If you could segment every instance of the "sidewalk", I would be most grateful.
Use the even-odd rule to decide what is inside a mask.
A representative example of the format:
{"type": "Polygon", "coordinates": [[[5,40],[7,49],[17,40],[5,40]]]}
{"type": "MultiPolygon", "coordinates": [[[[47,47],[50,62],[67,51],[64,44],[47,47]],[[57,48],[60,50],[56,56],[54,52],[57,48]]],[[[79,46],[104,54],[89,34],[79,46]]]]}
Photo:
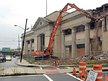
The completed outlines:
{"type": "Polygon", "coordinates": [[[51,65],[42,65],[30,64],[30,63],[23,59],[22,58],[22,62],[20,62],[19,58],[16,63],[18,65],[28,67],[37,67],[35,66],[40,67],[49,66],[51,65]]]}
{"type": "MultiPolygon", "coordinates": [[[[41,65],[31,64],[27,62],[27,61],[23,59],[21,63],[20,60],[19,61],[18,59],[16,64],[23,67],[28,67],[34,69],[35,67],[35,72],[38,73],[44,73],[48,74],[49,72],[49,74],[60,73],[68,73],[72,72],[73,68],[71,67],[62,68],[56,67],[49,65],[41,65]]],[[[78,70],[78,69],[77,68],[77,70],[78,70]]]]}
{"type": "Polygon", "coordinates": [[[36,67],[29,67],[34,65],[33,64],[29,64],[26,60],[22,60],[21,64],[20,61],[21,60],[16,60],[15,64],[19,66],[7,67],[1,67],[0,70],[0,75],[11,75],[16,74],[14,75],[21,74],[43,74],[46,72],[40,68],[38,65],[38,67],[34,66],[36,67]]]}
{"type": "MultiPolygon", "coordinates": [[[[66,73],[71,73],[73,69],[73,66],[71,65],[61,65],[58,67],[56,67],[48,65],[41,65],[31,64],[27,62],[27,61],[23,59],[21,63],[20,62],[18,59],[17,64],[18,65],[25,67],[27,68],[24,70],[28,71],[27,70],[32,73],[41,74],[53,74],[66,73]],[[28,68],[30,69],[27,69],[28,68]]],[[[87,71],[92,70],[93,70],[93,67],[87,67],[87,71]]],[[[75,67],[75,68],[77,72],[78,75],[79,68],[80,67],[75,67]]],[[[107,70],[108,72],[108,67],[103,67],[103,70],[107,70]]],[[[102,77],[105,77],[105,74],[103,74],[104,76],[102,77]]],[[[77,75],[76,77],[78,77],[77,75]]],[[[21,66],[21,68],[22,68],[22,67],[21,66]]]]}
{"type": "Polygon", "coordinates": [[[21,63],[20,60],[17,60],[16,64],[19,66],[21,67],[19,68],[23,68],[27,70],[29,74],[30,73],[43,74],[45,73],[45,71],[41,69],[40,65],[31,64],[25,60],[23,58],[21,63]]]}
{"type": "MultiPolygon", "coordinates": [[[[59,67],[55,67],[50,65],[36,65],[36,64],[30,64],[30,63],[28,63],[26,60],[23,59],[22,62],[20,63],[20,60],[17,61],[17,65],[19,65],[19,66],[28,67],[30,68],[31,67],[33,69],[35,68],[36,73],[47,73],[47,72],[50,73],[51,72],[52,73],[52,72],[57,72],[57,73],[71,73],[73,69],[73,66],[70,66],[70,65],[69,66],[61,65],[59,67]],[[62,67],[61,69],[60,67],[62,67]],[[33,68],[33,67],[35,67],[33,68]],[[53,71],[51,72],[51,71],[53,71]],[[55,68],[55,69],[54,69],[55,68]]],[[[87,67],[88,72],[89,70],[93,70],[93,67],[87,67]]],[[[77,72],[79,71],[79,67],[75,67],[75,68],[77,72]]],[[[108,70],[108,67],[103,67],[103,70],[108,70]]]]}

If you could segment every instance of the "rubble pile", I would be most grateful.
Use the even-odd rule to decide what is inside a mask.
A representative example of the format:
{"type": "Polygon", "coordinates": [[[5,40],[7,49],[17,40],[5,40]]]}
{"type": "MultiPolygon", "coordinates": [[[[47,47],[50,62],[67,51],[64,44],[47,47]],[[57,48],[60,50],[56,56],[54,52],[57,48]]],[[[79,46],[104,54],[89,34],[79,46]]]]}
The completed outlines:
{"type": "Polygon", "coordinates": [[[101,60],[105,61],[103,60],[108,60],[108,54],[98,54],[96,55],[87,55],[80,57],[79,56],[76,60],[78,59],[84,61],[97,60],[101,60]]]}
{"type": "Polygon", "coordinates": [[[57,65],[76,65],[77,66],[78,65],[80,61],[84,61],[88,62],[92,61],[97,62],[103,62],[101,61],[105,62],[108,61],[108,54],[98,54],[96,55],[88,55],[82,56],[75,58],[71,58],[57,59],[52,58],[45,60],[37,60],[36,63],[37,64],[52,65],[56,65],[57,62],[57,65]]]}

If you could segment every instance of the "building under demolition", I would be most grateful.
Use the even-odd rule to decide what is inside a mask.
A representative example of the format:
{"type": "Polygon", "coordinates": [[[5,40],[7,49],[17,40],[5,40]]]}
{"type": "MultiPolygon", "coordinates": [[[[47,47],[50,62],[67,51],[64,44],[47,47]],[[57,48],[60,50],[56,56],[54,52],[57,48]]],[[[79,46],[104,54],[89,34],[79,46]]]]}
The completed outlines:
{"type": "MultiPolygon", "coordinates": [[[[79,11],[75,11],[71,13],[64,13],[65,15],[60,26],[58,27],[55,38],[53,48],[53,55],[58,57],[61,58],[74,58],[80,56],[92,54],[95,52],[97,53],[95,54],[106,53],[108,52],[108,16],[105,16],[99,24],[98,27],[98,32],[96,29],[96,21],[92,20],[93,19],[88,18],[80,13],[79,11]],[[96,36],[97,33],[97,39],[98,43],[95,41],[94,40],[96,36]],[[96,46],[98,47],[98,50],[95,50],[96,46]]],[[[24,54],[31,54],[32,51],[37,50],[42,50],[46,49],[48,45],[51,32],[53,28],[55,22],[59,14],[59,11],[56,11],[50,14],[45,17],[39,17],[35,23],[33,27],[30,31],[26,33],[25,43],[24,50],[24,54]]],[[[101,15],[105,13],[108,13],[108,4],[105,4],[93,10],[86,10],[90,13],[95,15],[96,14],[101,15]]]]}

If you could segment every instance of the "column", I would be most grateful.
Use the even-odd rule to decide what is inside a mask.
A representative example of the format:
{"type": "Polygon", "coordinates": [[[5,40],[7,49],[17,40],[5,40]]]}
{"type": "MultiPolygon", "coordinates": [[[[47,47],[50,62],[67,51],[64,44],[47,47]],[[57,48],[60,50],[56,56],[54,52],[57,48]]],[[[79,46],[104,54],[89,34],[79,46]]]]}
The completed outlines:
{"type": "Polygon", "coordinates": [[[25,44],[24,48],[25,46],[24,50],[24,54],[28,54],[28,43],[25,39],[25,44]]]}
{"type": "Polygon", "coordinates": [[[34,39],[34,50],[37,50],[37,36],[35,36],[34,39]]]}
{"type": "Polygon", "coordinates": [[[89,55],[90,53],[90,31],[89,24],[86,24],[85,27],[85,55],[89,55]]]}
{"type": "Polygon", "coordinates": [[[38,35],[37,38],[37,50],[40,50],[41,49],[40,44],[40,35],[38,35]]]}
{"type": "Polygon", "coordinates": [[[32,52],[32,40],[30,40],[30,55],[32,52]]]}
{"type": "Polygon", "coordinates": [[[76,57],[77,52],[76,45],[76,29],[74,28],[72,28],[72,57],[71,55],[72,58],[76,57]]]}
{"type": "Polygon", "coordinates": [[[61,37],[61,57],[62,59],[65,58],[65,36],[63,31],[62,30],[61,37]]]}
{"type": "Polygon", "coordinates": [[[104,33],[106,30],[105,21],[105,17],[102,22],[102,52],[105,53],[106,53],[105,50],[105,39],[104,34],[106,33],[104,33]]]}

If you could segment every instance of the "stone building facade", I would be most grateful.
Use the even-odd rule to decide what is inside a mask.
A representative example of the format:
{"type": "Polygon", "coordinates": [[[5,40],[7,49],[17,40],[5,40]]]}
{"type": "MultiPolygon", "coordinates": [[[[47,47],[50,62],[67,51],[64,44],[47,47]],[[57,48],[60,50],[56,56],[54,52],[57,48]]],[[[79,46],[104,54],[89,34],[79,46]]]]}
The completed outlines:
{"type": "MultiPolygon", "coordinates": [[[[56,34],[53,47],[53,54],[54,56],[58,56],[60,58],[69,58],[67,57],[75,58],[79,56],[87,55],[92,54],[93,48],[95,44],[95,42],[93,40],[96,34],[95,27],[95,22],[94,22],[90,19],[83,15],[78,11],[76,11],[69,14],[70,13],[64,13],[65,16],[64,17],[61,24],[58,28],[56,34]]],[[[56,11],[50,14],[45,17],[39,17],[31,30],[32,31],[27,32],[25,40],[24,54],[31,54],[32,51],[37,50],[44,50],[48,45],[51,32],[57,17],[59,15],[59,11],[56,11]]],[[[98,52],[103,52],[107,53],[108,51],[108,16],[106,16],[102,21],[98,28],[98,38],[99,42],[98,46],[99,48],[98,52]]],[[[96,10],[102,12],[104,11],[100,11],[101,9],[102,8],[103,10],[103,6],[105,7],[104,13],[108,13],[108,7],[106,3],[104,6],[103,4],[100,8],[95,9],[96,12],[96,10]]]]}

